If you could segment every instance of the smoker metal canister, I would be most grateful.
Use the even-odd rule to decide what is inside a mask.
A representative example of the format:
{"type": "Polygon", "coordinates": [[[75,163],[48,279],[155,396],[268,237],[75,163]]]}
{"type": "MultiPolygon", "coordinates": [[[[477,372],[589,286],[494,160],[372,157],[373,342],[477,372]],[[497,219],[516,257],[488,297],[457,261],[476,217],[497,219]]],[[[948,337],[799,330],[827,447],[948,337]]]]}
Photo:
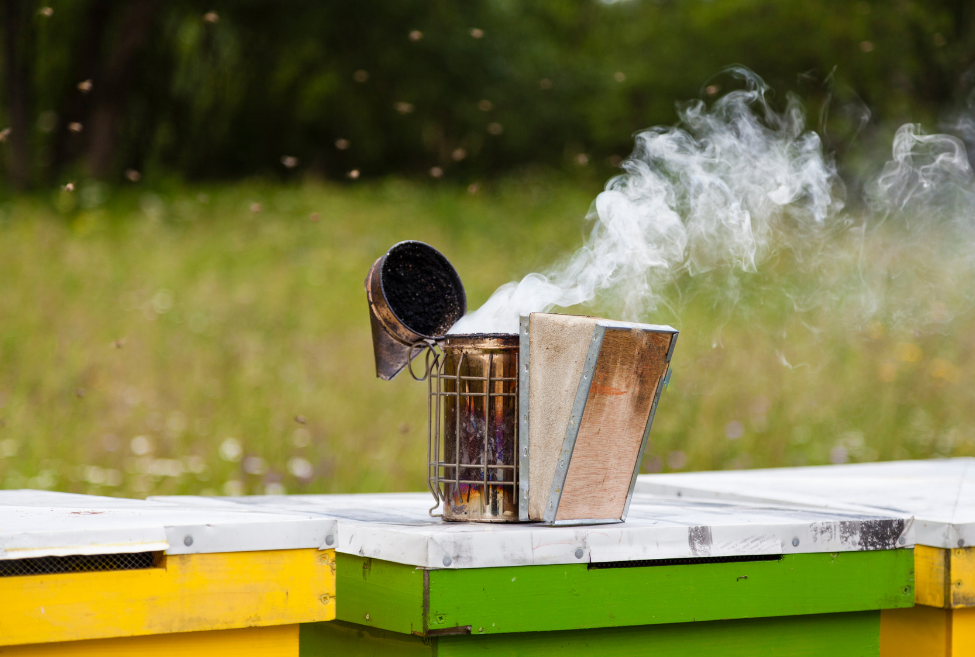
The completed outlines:
{"type": "Polygon", "coordinates": [[[431,489],[443,502],[442,518],[449,521],[515,522],[519,521],[517,489],[518,411],[518,372],[519,336],[515,334],[470,334],[466,335],[449,335],[439,344],[443,351],[442,361],[431,382],[433,425],[431,429],[431,489]],[[437,462],[442,449],[443,461],[437,462]]]}
{"type": "Polygon", "coordinates": [[[416,343],[442,338],[453,324],[466,313],[466,295],[459,276],[449,261],[438,251],[425,243],[411,240],[397,243],[373,263],[364,282],[369,306],[377,377],[389,381],[403,370],[417,351],[411,349],[416,343]]]}

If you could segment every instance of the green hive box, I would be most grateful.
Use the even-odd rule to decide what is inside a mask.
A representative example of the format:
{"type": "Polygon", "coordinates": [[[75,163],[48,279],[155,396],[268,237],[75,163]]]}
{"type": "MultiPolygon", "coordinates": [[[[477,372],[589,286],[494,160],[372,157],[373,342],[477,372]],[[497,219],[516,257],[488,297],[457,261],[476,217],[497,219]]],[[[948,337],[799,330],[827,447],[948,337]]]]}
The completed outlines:
{"type": "Polygon", "coordinates": [[[914,599],[913,525],[909,516],[671,499],[636,493],[626,522],[599,526],[555,527],[532,524],[492,525],[446,522],[427,516],[428,496],[421,494],[280,497],[227,500],[235,504],[258,505],[275,512],[317,514],[338,519],[336,621],[300,625],[300,655],[438,655],[471,654],[536,655],[789,655],[834,657],[879,655],[881,610],[910,607],[914,599]]]}

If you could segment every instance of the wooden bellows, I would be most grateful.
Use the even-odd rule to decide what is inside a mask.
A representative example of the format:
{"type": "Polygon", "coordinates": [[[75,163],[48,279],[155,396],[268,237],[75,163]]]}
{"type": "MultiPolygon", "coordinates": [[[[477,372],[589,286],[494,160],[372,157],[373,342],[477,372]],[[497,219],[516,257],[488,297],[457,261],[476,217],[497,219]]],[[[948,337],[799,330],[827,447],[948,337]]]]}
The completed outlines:
{"type": "Polygon", "coordinates": [[[521,521],[542,521],[548,524],[572,524],[618,522],[625,519],[661,390],[665,384],[678,332],[672,327],[608,321],[600,318],[540,313],[521,318],[519,378],[519,512],[521,521]]]}

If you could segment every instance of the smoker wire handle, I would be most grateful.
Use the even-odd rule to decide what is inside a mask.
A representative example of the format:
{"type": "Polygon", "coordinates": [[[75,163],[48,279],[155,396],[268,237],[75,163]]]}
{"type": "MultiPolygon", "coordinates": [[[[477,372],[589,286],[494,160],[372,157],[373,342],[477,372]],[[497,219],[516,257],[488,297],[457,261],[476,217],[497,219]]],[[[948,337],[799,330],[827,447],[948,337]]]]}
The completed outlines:
{"type": "Polygon", "coordinates": [[[432,517],[439,517],[443,514],[433,513],[440,505],[442,498],[439,489],[438,475],[438,469],[435,465],[431,476],[431,453],[434,449],[437,453],[437,459],[439,463],[439,401],[440,379],[439,375],[440,359],[443,354],[441,344],[435,339],[426,339],[412,344],[410,348],[407,368],[414,381],[428,381],[428,430],[427,453],[427,479],[428,487],[435,499],[435,505],[428,510],[428,514],[432,517]],[[412,368],[413,359],[425,351],[425,362],[423,375],[419,378],[412,368]],[[432,414],[431,409],[434,396],[433,391],[433,379],[437,379],[436,411],[432,414]],[[436,430],[433,425],[435,413],[437,417],[437,425],[436,430]],[[432,375],[436,369],[438,375],[432,375]],[[432,446],[436,440],[436,447],[432,446]]]}
{"type": "Polygon", "coordinates": [[[428,380],[433,367],[438,365],[440,356],[442,355],[441,343],[434,339],[425,339],[410,345],[407,368],[412,378],[417,381],[421,381],[428,380]],[[419,377],[415,374],[412,368],[413,360],[425,351],[425,363],[423,375],[419,377]],[[441,349],[441,353],[437,353],[437,349],[441,349]]]}

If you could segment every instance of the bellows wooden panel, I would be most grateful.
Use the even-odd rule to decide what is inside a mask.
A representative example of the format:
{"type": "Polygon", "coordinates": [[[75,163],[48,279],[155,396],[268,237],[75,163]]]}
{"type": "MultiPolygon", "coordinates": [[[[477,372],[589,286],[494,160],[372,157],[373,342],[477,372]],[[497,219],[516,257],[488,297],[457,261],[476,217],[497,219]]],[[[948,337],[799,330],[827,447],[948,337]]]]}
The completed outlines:
{"type": "Polygon", "coordinates": [[[557,524],[623,521],[647,441],[656,405],[665,381],[678,332],[671,327],[618,322],[591,317],[536,313],[522,319],[520,358],[520,455],[521,519],[557,524]]]}

